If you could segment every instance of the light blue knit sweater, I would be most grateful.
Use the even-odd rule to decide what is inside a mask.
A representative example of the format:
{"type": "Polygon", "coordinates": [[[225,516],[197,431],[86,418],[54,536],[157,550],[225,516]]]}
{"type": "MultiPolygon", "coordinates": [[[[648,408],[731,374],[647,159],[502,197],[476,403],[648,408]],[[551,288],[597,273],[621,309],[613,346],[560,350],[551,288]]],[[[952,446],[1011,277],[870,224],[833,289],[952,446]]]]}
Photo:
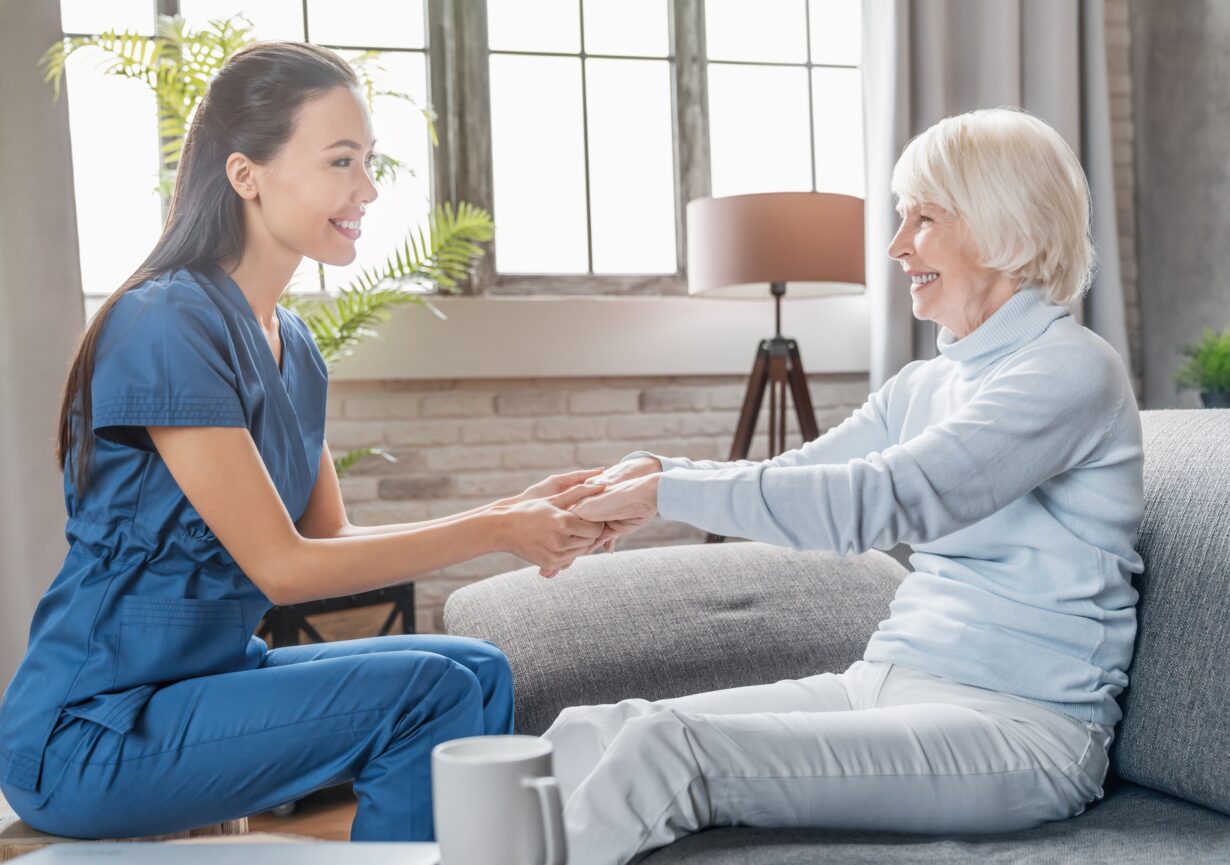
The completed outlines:
{"type": "Polygon", "coordinates": [[[1115,349],[1028,285],[960,341],[942,327],[937,358],[907,364],[846,421],[800,448],[763,462],[716,462],[664,457],[657,501],[660,515],[716,533],[792,547],[853,553],[910,544],[912,568],[864,652],[864,659],[889,662],[1025,698],[1078,719],[1113,725],[1122,717],[1115,698],[1127,685],[1136,628],[1137,593],[1130,581],[1144,566],[1134,547],[1143,512],[1141,426],[1129,379],[1115,349]]]}

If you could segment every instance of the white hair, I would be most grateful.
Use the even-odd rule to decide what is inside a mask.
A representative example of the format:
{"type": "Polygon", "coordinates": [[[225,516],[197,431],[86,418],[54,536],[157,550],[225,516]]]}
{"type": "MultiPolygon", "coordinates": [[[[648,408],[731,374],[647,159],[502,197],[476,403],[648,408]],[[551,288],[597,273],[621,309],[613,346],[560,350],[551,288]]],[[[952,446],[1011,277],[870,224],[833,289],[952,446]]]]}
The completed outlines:
{"type": "Polygon", "coordinates": [[[1011,106],[973,111],[943,119],[910,141],[894,168],[890,187],[904,207],[930,203],[961,217],[967,228],[981,265],[1042,288],[1050,302],[1065,305],[1081,297],[1090,285],[1096,256],[1090,232],[1090,198],[1088,182],[1076,155],[1055,129],[1028,112],[1011,106]]]}

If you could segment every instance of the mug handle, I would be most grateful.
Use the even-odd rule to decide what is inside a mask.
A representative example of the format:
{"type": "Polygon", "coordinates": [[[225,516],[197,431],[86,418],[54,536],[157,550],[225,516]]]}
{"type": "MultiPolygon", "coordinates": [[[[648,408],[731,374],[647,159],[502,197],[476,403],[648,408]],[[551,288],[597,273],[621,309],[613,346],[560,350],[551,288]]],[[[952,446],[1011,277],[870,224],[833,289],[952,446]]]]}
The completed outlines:
{"type": "Polygon", "coordinates": [[[524,778],[522,786],[533,788],[537,794],[542,816],[546,851],[546,865],[567,865],[567,847],[562,818],[562,799],[558,783],[554,777],[524,778]]]}

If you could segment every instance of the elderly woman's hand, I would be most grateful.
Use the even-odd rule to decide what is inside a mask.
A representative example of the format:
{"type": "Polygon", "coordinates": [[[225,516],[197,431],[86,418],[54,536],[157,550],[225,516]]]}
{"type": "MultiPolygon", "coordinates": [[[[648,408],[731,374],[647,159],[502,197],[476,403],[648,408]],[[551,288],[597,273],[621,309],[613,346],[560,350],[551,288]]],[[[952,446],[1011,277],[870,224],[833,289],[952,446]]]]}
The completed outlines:
{"type": "Polygon", "coordinates": [[[608,551],[613,551],[615,539],[638,529],[650,521],[657,513],[657,495],[660,472],[636,475],[631,479],[608,487],[605,493],[585,500],[572,508],[573,512],[586,519],[596,522],[600,520],[605,524],[605,529],[590,551],[604,546],[608,551]]]}
{"type": "Polygon", "coordinates": [[[623,461],[606,469],[601,473],[585,481],[590,484],[603,483],[610,487],[632,479],[663,471],[661,461],[655,457],[647,456],[623,461]]]}

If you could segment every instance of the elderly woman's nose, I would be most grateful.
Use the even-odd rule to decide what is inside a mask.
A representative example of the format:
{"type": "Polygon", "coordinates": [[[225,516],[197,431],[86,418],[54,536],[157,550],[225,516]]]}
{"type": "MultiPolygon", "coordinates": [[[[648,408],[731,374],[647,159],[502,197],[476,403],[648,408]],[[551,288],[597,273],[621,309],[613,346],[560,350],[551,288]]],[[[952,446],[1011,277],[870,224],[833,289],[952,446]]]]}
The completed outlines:
{"type": "Polygon", "coordinates": [[[912,244],[904,225],[898,231],[890,243],[887,252],[890,258],[899,259],[903,256],[912,253],[912,244]]]}

